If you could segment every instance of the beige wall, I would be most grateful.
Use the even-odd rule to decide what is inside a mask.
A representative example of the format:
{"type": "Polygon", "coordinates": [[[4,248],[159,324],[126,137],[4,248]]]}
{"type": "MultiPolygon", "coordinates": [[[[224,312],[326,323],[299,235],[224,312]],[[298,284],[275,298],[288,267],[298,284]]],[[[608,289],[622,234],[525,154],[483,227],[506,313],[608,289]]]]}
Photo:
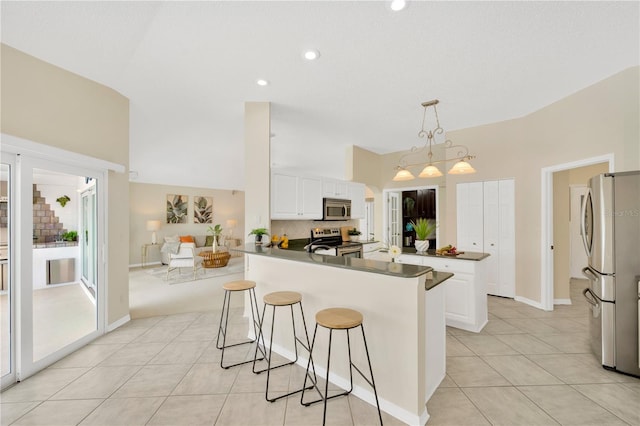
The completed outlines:
{"type": "MultiPolygon", "coordinates": [[[[541,302],[541,172],[543,168],[610,154],[614,155],[615,171],[640,169],[640,95],[639,91],[640,67],[632,67],[522,118],[460,130],[447,132],[447,136],[455,143],[465,145],[478,157],[471,162],[478,173],[465,176],[446,175],[446,202],[441,206],[441,241],[456,241],[456,184],[460,182],[482,181],[509,178],[515,178],[516,216],[516,295],[537,302],[541,302]]],[[[382,155],[376,183],[384,182],[382,189],[400,187],[419,186],[420,179],[402,183],[392,182],[395,166],[402,152],[382,155]]],[[[372,180],[369,165],[360,163],[354,154],[354,176],[362,176],[372,180]]],[[[360,180],[369,185],[368,180],[360,180]]]]}
{"type": "MultiPolygon", "coordinates": [[[[141,263],[141,249],[143,244],[151,242],[151,231],[146,231],[146,220],[161,220],[161,229],[156,232],[158,242],[161,246],[164,236],[185,235],[207,235],[206,229],[211,225],[220,224],[223,228],[223,234],[228,235],[229,229],[226,224],[227,220],[232,219],[237,220],[237,224],[231,231],[234,238],[246,239],[246,233],[244,233],[244,191],[238,191],[163,185],[139,183],[130,183],[129,236],[129,265],[137,265],[141,263]],[[189,199],[187,224],[166,224],[166,202],[168,194],[176,194],[187,195],[189,199]],[[193,223],[193,204],[195,196],[213,197],[213,224],[203,224],[193,223]]],[[[148,250],[148,256],[147,263],[160,262],[160,255],[159,250],[148,250]]]]}
{"type": "MultiPolygon", "coordinates": [[[[47,63],[2,44],[1,83],[1,132],[17,137],[120,164],[128,168],[129,144],[129,100],[114,90],[47,63]]],[[[128,176],[124,173],[109,172],[108,203],[108,220],[107,323],[112,323],[128,315],[129,310],[128,289],[128,277],[129,217],[128,176]]]]}

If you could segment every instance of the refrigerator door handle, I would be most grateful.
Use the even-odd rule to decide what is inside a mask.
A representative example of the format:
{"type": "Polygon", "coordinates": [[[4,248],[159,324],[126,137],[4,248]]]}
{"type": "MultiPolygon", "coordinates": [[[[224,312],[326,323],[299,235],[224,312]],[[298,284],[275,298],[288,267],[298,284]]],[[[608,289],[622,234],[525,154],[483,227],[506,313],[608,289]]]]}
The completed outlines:
{"type": "Polygon", "coordinates": [[[582,293],[586,299],[588,303],[597,308],[598,304],[597,298],[594,294],[590,288],[585,288],[582,293]],[[590,296],[586,296],[588,292],[590,296]]]}
{"type": "Polygon", "coordinates": [[[597,280],[598,280],[598,277],[593,273],[591,269],[587,266],[582,269],[582,272],[585,277],[592,281],[597,280]]]}

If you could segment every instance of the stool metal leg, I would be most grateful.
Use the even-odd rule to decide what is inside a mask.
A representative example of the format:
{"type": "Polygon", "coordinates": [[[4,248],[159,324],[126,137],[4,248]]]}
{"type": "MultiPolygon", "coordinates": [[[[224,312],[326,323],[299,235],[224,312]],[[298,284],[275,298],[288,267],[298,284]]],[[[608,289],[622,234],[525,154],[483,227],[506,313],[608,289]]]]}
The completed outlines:
{"type": "MultiPolygon", "coordinates": [[[[257,308],[257,301],[254,289],[249,289],[250,306],[255,338],[237,343],[229,345],[226,344],[226,338],[230,306],[231,291],[225,290],[225,294],[216,344],[217,348],[222,350],[220,366],[225,369],[255,361],[256,355],[254,353],[254,358],[249,360],[236,363],[224,366],[224,355],[225,349],[246,344],[251,344],[255,342],[257,347],[258,333],[256,315],[257,313],[259,319],[259,314],[257,308]],[[222,334],[222,345],[220,345],[220,337],[222,334]],[[223,325],[223,318],[224,320],[224,328],[223,325]]],[[[260,360],[264,359],[264,352],[261,350],[263,358],[259,358],[260,360]]]]}
{"type": "MultiPolygon", "coordinates": [[[[304,391],[306,388],[306,383],[308,376],[309,369],[312,364],[312,356],[310,355],[304,382],[303,389],[300,401],[302,405],[307,406],[323,401],[323,426],[326,421],[326,413],[327,401],[334,398],[347,395],[351,393],[353,389],[353,368],[357,371],[369,385],[373,388],[380,424],[383,425],[377,392],[374,380],[370,358],[362,324],[360,324],[371,379],[368,378],[353,362],[351,357],[350,336],[350,329],[346,329],[347,337],[347,343],[349,363],[350,381],[350,389],[344,392],[332,396],[328,396],[328,389],[330,369],[330,364],[332,337],[333,329],[329,329],[328,353],[327,358],[326,380],[325,384],[324,395],[317,386],[317,379],[312,386],[320,396],[320,398],[309,402],[304,402],[304,391]]],[[[315,343],[318,324],[316,324],[313,338],[311,346],[312,353],[315,343]]]]}
{"type": "MultiPolygon", "coordinates": [[[[271,325],[270,344],[267,356],[264,340],[263,329],[266,307],[266,303],[263,307],[263,311],[262,316],[259,322],[259,335],[262,340],[267,367],[260,370],[256,370],[256,359],[258,347],[254,353],[253,372],[257,374],[267,371],[267,380],[265,394],[265,400],[272,402],[287,397],[299,392],[303,391],[303,389],[296,390],[273,398],[269,398],[269,393],[270,371],[282,367],[294,364],[298,361],[298,343],[309,352],[310,346],[304,318],[304,314],[301,303],[298,302],[303,321],[305,327],[306,345],[297,336],[296,332],[293,305],[289,305],[291,313],[293,338],[295,357],[293,361],[288,362],[275,366],[271,366],[272,352],[276,305],[272,305],[272,316],[271,325]]],[[[311,385],[308,389],[312,389],[311,385]]],[[[315,367],[314,374],[315,376],[315,367]]]]}

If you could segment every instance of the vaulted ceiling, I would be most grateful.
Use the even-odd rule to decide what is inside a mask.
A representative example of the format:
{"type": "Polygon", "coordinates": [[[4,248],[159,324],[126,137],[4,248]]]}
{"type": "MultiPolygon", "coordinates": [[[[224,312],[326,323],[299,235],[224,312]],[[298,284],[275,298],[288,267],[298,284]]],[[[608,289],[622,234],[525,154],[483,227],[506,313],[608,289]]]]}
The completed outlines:
{"type": "Polygon", "coordinates": [[[244,189],[243,111],[245,101],[268,101],[272,103],[272,166],[295,167],[326,176],[343,178],[346,147],[354,144],[377,153],[400,151],[422,142],[417,136],[421,124],[423,100],[440,99],[438,110],[442,126],[449,131],[523,116],[622,70],[639,64],[640,2],[496,2],[410,2],[406,9],[394,13],[384,1],[190,2],[21,2],[1,1],[1,42],[48,62],[115,89],[131,100],[130,167],[138,173],[137,181],[225,189],[244,189]],[[307,61],[301,55],[309,47],[320,52],[319,60],[307,61]],[[268,86],[257,86],[256,79],[268,79],[268,86]]]}

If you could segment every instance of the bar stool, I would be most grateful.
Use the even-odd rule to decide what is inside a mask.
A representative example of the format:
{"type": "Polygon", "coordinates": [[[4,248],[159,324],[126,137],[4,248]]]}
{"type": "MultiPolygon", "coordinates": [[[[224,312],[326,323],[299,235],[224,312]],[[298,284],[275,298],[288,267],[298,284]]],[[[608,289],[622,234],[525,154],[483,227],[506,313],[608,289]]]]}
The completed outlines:
{"type": "Polygon", "coordinates": [[[316,317],[316,323],[311,348],[312,353],[315,344],[318,327],[319,325],[329,330],[328,350],[325,387],[323,395],[317,385],[317,381],[313,381],[313,386],[321,397],[319,399],[308,402],[304,402],[304,396],[310,365],[312,365],[312,356],[310,355],[301,396],[301,404],[307,406],[322,401],[324,402],[323,421],[324,426],[326,419],[327,401],[330,399],[347,395],[353,390],[353,370],[354,368],[373,389],[380,422],[381,426],[383,423],[377,393],[367,345],[363,325],[363,317],[361,313],[355,310],[346,308],[329,308],[317,312],[316,317]],[[342,393],[330,396],[328,396],[328,389],[330,369],[330,363],[332,336],[334,330],[346,330],[349,361],[350,379],[350,389],[342,393]],[[358,367],[352,362],[349,331],[359,326],[361,330],[370,373],[370,379],[366,377],[358,367]]]}
{"type": "MultiPolygon", "coordinates": [[[[221,367],[226,369],[235,366],[244,364],[255,361],[252,359],[225,366],[224,363],[224,357],[225,349],[228,348],[246,344],[251,344],[257,341],[258,332],[257,328],[259,324],[255,317],[259,318],[255,290],[256,282],[247,280],[240,280],[224,283],[223,288],[225,291],[224,298],[216,344],[217,348],[222,350],[222,354],[220,362],[221,367]],[[235,292],[242,292],[248,291],[249,295],[254,333],[255,339],[229,345],[226,345],[226,335],[227,333],[231,294],[235,292]],[[220,345],[220,337],[222,334],[222,345],[220,345]]],[[[262,349],[261,352],[264,356],[262,349]]]]}
{"type": "MultiPolygon", "coordinates": [[[[302,297],[300,293],[291,291],[279,291],[266,294],[263,297],[264,304],[262,314],[260,318],[258,341],[254,355],[253,372],[257,374],[267,371],[267,380],[265,394],[266,400],[270,402],[289,396],[302,391],[303,389],[296,390],[273,398],[269,398],[269,383],[271,370],[290,365],[296,363],[298,359],[298,343],[306,350],[310,353],[310,346],[304,314],[301,301],[302,297]],[[295,353],[295,360],[275,366],[271,366],[274,328],[276,307],[290,306],[293,336],[293,341],[295,353]],[[256,366],[258,347],[261,339],[264,348],[264,340],[263,325],[267,306],[272,307],[270,342],[268,354],[266,356],[266,346],[263,352],[267,361],[267,367],[260,370],[256,370],[256,366]],[[299,338],[296,333],[295,319],[293,305],[299,305],[305,336],[306,343],[299,338]]],[[[315,367],[313,370],[315,379],[315,367]]],[[[309,385],[309,390],[313,387],[309,385]]]]}

